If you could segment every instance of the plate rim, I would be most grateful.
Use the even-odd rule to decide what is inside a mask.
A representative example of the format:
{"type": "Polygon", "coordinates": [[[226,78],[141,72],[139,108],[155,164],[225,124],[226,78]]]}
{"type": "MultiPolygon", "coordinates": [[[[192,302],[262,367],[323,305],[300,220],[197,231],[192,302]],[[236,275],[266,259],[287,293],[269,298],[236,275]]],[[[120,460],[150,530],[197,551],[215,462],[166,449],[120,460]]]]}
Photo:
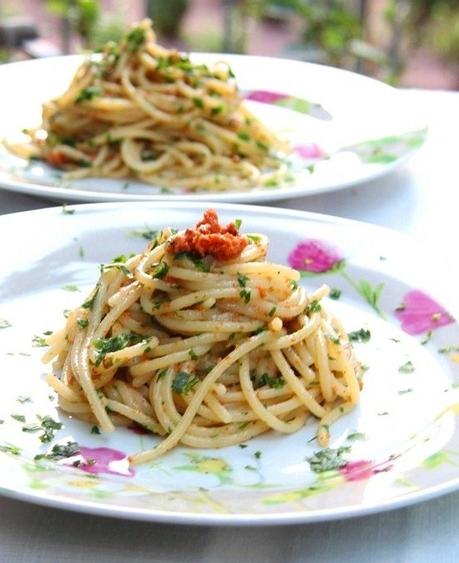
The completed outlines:
{"type": "MultiPolygon", "coordinates": [[[[131,508],[127,506],[116,506],[99,502],[95,500],[75,499],[33,490],[11,489],[0,482],[0,495],[9,498],[38,505],[69,511],[123,519],[161,523],[206,526],[264,526],[305,524],[371,515],[410,506],[459,490],[459,474],[455,477],[415,491],[409,491],[391,499],[368,502],[362,505],[309,510],[305,509],[297,512],[285,511],[269,514],[260,512],[248,513],[231,513],[225,514],[182,511],[170,512],[158,509],[131,508]]],[[[384,234],[404,240],[408,244],[418,245],[422,242],[414,236],[387,227],[358,220],[344,218],[326,214],[285,208],[227,203],[193,201],[167,202],[151,202],[152,207],[185,210],[200,210],[204,207],[214,207],[218,210],[250,213],[261,216],[269,213],[281,218],[291,217],[309,222],[320,222],[330,224],[337,224],[384,234]]],[[[58,205],[44,208],[0,215],[0,230],[11,224],[20,228],[21,223],[31,215],[41,217],[43,221],[49,216],[61,217],[62,211],[58,205]]],[[[126,212],[125,206],[148,213],[148,208],[138,202],[127,202],[91,203],[72,205],[72,209],[103,214],[107,212],[126,212]]],[[[451,312],[457,318],[456,307],[451,312]]]]}
{"type": "MultiPolygon", "coordinates": [[[[44,184],[0,178],[0,190],[44,197],[53,200],[63,200],[77,202],[166,201],[174,202],[183,201],[213,201],[233,203],[251,203],[276,201],[294,198],[300,196],[304,197],[346,189],[367,183],[372,184],[376,179],[389,174],[406,164],[422,147],[422,144],[393,161],[377,168],[363,177],[345,180],[339,183],[326,181],[320,186],[304,187],[301,183],[292,189],[288,185],[277,189],[263,189],[256,191],[201,192],[190,194],[135,194],[131,193],[94,191],[94,188],[86,190],[78,188],[54,186],[44,184]]],[[[347,77],[376,89],[397,95],[398,91],[395,87],[368,76],[333,66],[286,58],[254,55],[191,51],[186,53],[192,57],[200,58],[213,57],[237,61],[263,61],[292,66],[299,66],[339,76],[347,77]]],[[[43,59],[30,60],[7,63],[0,67],[0,77],[3,68],[8,70],[19,65],[33,64],[52,65],[53,61],[69,59],[82,61],[91,54],[73,54],[50,57],[43,59]]],[[[428,121],[420,117],[414,130],[425,130],[426,134],[425,142],[429,134],[429,126],[428,121]]],[[[103,182],[104,178],[93,177],[99,182],[103,182]]]]}

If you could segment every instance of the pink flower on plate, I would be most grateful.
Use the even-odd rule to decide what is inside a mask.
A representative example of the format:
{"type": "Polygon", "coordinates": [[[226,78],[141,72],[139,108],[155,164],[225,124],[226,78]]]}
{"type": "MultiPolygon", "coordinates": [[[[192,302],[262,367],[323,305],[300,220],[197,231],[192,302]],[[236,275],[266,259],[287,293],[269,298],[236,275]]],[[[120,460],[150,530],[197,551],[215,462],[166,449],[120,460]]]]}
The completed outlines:
{"type": "Polygon", "coordinates": [[[273,104],[288,97],[288,95],[269,91],[261,90],[255,90],[250,92],[246,95],[246,99],[263,103],[269,104],[273,104]]]}
{"type": "Polygon", "coordinates": [[[305,144],[294,146],[294,150],[301,158],[308,159],[313,159],[322,158],[327,154],[315,143],[309,143],[305,144]]]}
{"type": "Polygon", "coordinates": [[[317,273],[321,273],[329,271],[339,264],[343,260],[336,250],[319,240],[313,239],[309,239],[299,243],[288,256],[288,264],[295,269],[317,273]]]}
{"type": "Polygon", "coordinates": [[[419,290],[413,290],[405,294],[403,303],[395,312],[396,317],[401,321],[402,329],[409,334],[415,335],[427,332],[437,328],[454,322],[454,320],[445,309],[426,294],[419,290]]]}
{"type": "Polygon", "coordinates": [[[352,481],[365,480],[378,473],[390,470],[392,465],[386,462],[380,464],[376,464],[372,461],[364,460],[359,460],[357,461],[350,461],[340,468],[339,471],[346,481],[352,481]]]}
{"type": "Polygon", "coordinates": [[[133,476],[134,472],[129,465],[129,460],[127,455],[121,451],[115,449],[103,447],[93,448],[85,447],[81,447],[79,452],[83,460],[77,467],[86,472],[94,474],[102,473],[126,476],[133,476]]]}

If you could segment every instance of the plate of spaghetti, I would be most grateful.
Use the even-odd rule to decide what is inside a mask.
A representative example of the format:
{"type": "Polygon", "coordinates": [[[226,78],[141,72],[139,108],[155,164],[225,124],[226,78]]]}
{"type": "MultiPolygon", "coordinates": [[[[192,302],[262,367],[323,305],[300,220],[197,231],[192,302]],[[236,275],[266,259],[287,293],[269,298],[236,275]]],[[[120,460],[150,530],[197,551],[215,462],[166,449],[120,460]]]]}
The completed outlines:
{"type": "Polygon", "coordinates": [[[322,192],[350,186],[385,174],[408,159],[423,143],[427,131],[416,110],[406,105],[395,89],[371,79],[342,70],[294,61],[258,57],[193,53],[189,55],[159,45],[150,21],[146,20],[132,28],[118,44],[109,43],[96,55],[64,57],[4,65],[0,69],[4,102],[1,112],[0,184],[5,188],[60,199],[90,201],[185,199],[233,201],[264,201],[322,192]]]}
{"type": "Polygon", "coordinates": [[[135,519],[206,524],[277,524],[315,521],[363,514],[408,505],[458,488],[459,329],[456,320],[454,289],[441,270],[425,271],[425,251],[395,232],[364,224],[296,211],[220,204],[216,210],[198,203],[128,203],[56,208],[1,217],[0,234],[12,242],[2,250],[2,261],[12,266],[0,277],[0,362],[9,379],[0,399],[0,485],[2,494],[62,508],[135,519]],[[24,236],[24,223],[36,233],[32,240],[24,236]]]}

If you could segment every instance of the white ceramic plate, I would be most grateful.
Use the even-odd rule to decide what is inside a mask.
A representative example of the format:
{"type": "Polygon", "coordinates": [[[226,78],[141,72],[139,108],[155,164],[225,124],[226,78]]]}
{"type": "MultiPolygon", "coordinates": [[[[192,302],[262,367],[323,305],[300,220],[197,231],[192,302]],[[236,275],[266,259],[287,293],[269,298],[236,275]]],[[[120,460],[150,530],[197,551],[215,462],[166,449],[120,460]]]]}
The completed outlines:
{"type": "Polygon", "coordinates": [[[240,218],[245,232],[266,232],[271,239],[270,260],[316,271],[305,271],[301,281],[310,289],[324,283],[342,291],[339,299],[327,303],[340,317],[350,332],[364,328],[372,332],[369,342],[355,344],[360,359],[367,367],[360,406],[332,426],[329,454],[334,461],[340,447],[341,458],[326,471],[315,472],[310,462],[320,450],[315,442],[316,423],[312,420],[296,434],[287,436],[270,433],[248,442],[246,448],[234,447],[210,451],[179,447],[156,462],[136,467],[134,475],[128,468],[126,454],[153,446],[157,438],[120,428],[111,436],[93,434],[90,427],[57,411],[54,396],[42,379],[47,368],[39,361],[44,349],[32,346],[34,336],[63,325],[63,311],[80,303],[97,278],[99,265],[122,253],[137,252],[147,243],[141,234],[168,225],[178,228],[193,225],[202,214],[202,204],[196,202],[171,205],[157,202],[77,206],[65,212],[59,208],[2,216],[0,221],[1,257],[1,263],[7,265],[0,277],[0,364],[3,381],[0,404],[0,492],[6,495],[51,506],[106,515],[156,521],[203,524],[278,524],[307,522],[366,514],[423,500],[459,488],[458,362],[459,327],[453,319],[457,289],[440,263],[431,268],[425,259],[425,249],[416,247],[400,234],[365,224],[288,210],[222,205],[218,206],[222,222],[240,218]],[[37,416],[49,415],[63,424],[53,443],[76,441],[97,464],[81,469],[33,458],[47,451],[38,434],[21,431],[25,423],[37,423],[37,416]],[[402,302],[406,308],[395,312],[402,302]]]}
{"type": "MultiPolygon", "coordinates": [[[[165,193],[159,188],[131,180],[116,180],[95,178],[63,182],[61,172],[41,163],[25,161],[11,156],[4,148],[0,148],[0,186],[6,189],[64,201],[109,201],[182,199],[249,202],[260,202],[318,193],[347,187],[386,174],[405,161],[422,145],[426,134],[425,123],[420,113],[403,99],[395,89],[366,77],[334,68],[288,60],[232,55],[192,54],[193,61],[208,62],[225,59],[235,71],[239,85],[254,113],[295,147],[291,160],[291,182],[277,186],[267,186],[249,191],[204,192],[186,193],[178,189],[165,193]]],[[[63,93],[82,59],[79,55],[18,63],[0,66],[0,81],[2,85],[0,113],[0,138],[17,139],[22,129],[41,124],[41,103],[63,93]]]]}

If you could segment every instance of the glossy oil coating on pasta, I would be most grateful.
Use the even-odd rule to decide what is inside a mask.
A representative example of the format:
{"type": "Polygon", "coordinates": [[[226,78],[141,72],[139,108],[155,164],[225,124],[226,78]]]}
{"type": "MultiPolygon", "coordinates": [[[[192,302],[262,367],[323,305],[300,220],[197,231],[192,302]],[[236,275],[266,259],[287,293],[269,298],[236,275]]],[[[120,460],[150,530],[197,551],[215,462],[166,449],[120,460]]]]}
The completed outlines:
{"type": "Polygon", "coordinates": [[[135,177],[145,182],[166,188],[178,188],[189,191],[241,190],[281,182],[287,177],[285,159],[290,147],[278,138],[248,110],[239,92],[233,73],[226,63],[222,62],[210,66],[193,63],[188,56],[158,45],[150,21],[144,20],[127,34],[119,44],[108,43],[100,55],[91,56],[80,66],[66,92],[59,97],[44,104],[42,126],[38,129],[28,131],[33,144],[6,145],[17,155],[38,157],[67,172],[63,175],[69,179],[93,176],[117,178],[135,177]]]}
{"type": "Polygon", "coordinates": [[[59,404],[63,411],[109,432],[117,425],[139,424],[162,438],[153,448],[131,455],[132,463],[141,463],[157,458],[178,444],[199,448],[219,448],[240,443],[269,430],[285,434],[297,431],[312,417],[319,420],[317,434],[320,445],[327,445],[330,424],[355,406],[359,398],[361,383],[361,370],[345,330],[337,318],[326,309],[322,300],[329,293],[326,285],[309,294],[299,283],[300,274],[289,267],[267,262],[268,239],[261,233],[241,234],[234,222],[222,228],[214,211],[208,210],[192,231],[204,234],[228,235],[244,241],[243,249],[229,259],[216,257],[211,246],[208,254],[202,255],[192,246],[181,252],[170,251],[190,231],[175,232],[167,228],[159,232],[142,253],[128,258],[119,257],[112,263],[102,267],[99,280],[85,302],[70,313],[64,328],[48,337],[49,350],[44,359],[53,362],[53,372],[46,379],[59,396],[59,404]]]}

